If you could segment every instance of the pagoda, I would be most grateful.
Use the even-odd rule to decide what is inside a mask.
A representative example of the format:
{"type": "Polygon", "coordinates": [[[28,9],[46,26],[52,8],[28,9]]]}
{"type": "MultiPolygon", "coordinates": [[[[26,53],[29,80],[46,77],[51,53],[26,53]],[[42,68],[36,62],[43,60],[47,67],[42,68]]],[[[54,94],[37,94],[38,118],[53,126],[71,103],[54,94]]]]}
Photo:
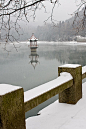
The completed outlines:
{"type": "Polygon", "coordinates": [[[30,43],[30,47],[31,51],[36,51],[36,50],[38,47],[37,43],[38,39],[34,36],[34,33],[32,33],[32,35],[30,39],[29,38],[30,43]]]}

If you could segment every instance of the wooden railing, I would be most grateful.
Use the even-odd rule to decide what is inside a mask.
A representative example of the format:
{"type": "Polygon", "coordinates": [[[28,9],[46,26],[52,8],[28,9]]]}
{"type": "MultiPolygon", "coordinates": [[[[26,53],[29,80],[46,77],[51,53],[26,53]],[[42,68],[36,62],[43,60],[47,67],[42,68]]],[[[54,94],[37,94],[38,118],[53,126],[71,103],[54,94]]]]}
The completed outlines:
{"type": "Polygon", "coordinates": [[[78,101],[78,100],[82,98],[82,79],[86,78],[86,66],[82,67],[81,65],[77,65],[73,64],[72,65],[68,64],[66,65],[65,65],[58,67],[58,75],[59,77],[54,80],[37,87],[28,91],[24,92],[22,87],[18,87],[9,85],[5,85],[1,84],[0,89],[1,89],[0,94],[0,129],[15,129],[13,128],[19,129],[19,128],[23,129],[27,128],[25,126],[25,112],[26,112],[37,106],[45,101],[50,98],[56,95],[57,94],[59,94],[59,102],[62,103],[76,104],[78,101]]]}

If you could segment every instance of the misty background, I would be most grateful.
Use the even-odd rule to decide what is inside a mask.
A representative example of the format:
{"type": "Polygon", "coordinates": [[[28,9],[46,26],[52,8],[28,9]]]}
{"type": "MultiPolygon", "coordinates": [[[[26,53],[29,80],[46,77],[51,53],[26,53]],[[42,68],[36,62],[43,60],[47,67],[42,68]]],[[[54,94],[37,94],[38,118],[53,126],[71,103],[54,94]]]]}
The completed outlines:
{"type": "MultiPolygon", "coordinates": [[[[29,23],[26,21],[20,21],[19,23],[22,29],[18,30],[20,35],[17,34],[15,30],[12,30],[11,33],[13,36],[17,38],[17,40],[22,41],[27,41],[31,36],[33,32],[36,37],[37,37],[39,41],[71,41],[76,40],[76,35],[86,36],[85,35],[85,33],[86,29],[82,30],[81,29],[77,35],[76,29],[74,29],[73,24],[74,16],[74,12],[78,9],[81,0],[69,0],[63,1],[65,0],[59,0],[59,3],[55,6],[53,14],[53,17],[55,24],[56,25],[52,24],[52,23],[51,19],[47,19],[50,17],[52,11],[53,5],[48,2],[44,2],[46,10],[42,8],[43,9],[39,9],[36,11],[36,15],[35,20],[31,17],[29,19],[29,23]]],[[[80,12],[81,14],[83,9],[81,8],[82,10],[80,12]]]]}

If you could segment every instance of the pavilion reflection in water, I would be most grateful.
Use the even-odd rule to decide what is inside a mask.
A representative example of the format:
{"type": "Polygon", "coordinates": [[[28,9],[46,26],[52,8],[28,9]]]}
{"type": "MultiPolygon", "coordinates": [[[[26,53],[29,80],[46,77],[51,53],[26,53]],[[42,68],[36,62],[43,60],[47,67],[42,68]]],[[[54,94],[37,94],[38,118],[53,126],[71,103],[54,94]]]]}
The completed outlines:
{"type": "Polygon", "coordinates": [[[39,54],[38,56],[37,51],[31,51],[31,54],[29,55],[30,61],[29,63],[33,66],[34,70],[35,68],[39,62],[39,54]]]}

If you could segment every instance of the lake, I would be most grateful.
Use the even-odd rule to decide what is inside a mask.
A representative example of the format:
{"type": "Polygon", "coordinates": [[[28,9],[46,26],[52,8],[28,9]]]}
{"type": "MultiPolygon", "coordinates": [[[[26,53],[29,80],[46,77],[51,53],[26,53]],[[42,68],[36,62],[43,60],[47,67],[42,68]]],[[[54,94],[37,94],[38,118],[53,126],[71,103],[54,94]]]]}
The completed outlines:
{"type": "MultiPolygon", "coordinates": [[[[51,44],[47,42],[43,43],[44,42],[40,43],[39,44],[39,48],[37,49],[37,53],[31,53],[30,48],[29,48],[27,43],[25,43],[15,44],[15,46],[14,48],[12,44],[8,44],[6,47],[6,51],[4,45],[0,45],[0,76],[0,83],[10,84],[23,87],[25,92],[26,91],[29,90],[42,84],[54,79],[58,77],[58,66],[68,63],[72,64],[81,64],[82,66],[86,65],[86,44],[74,43],[51,43],[51,44]]],[[[58,99],[58,95],[56,95],[56,96],[52,98],[40,105],[26,113],[26,117],[36,115],[38,111],[39,111],[46,106],[58,99]]]]}

